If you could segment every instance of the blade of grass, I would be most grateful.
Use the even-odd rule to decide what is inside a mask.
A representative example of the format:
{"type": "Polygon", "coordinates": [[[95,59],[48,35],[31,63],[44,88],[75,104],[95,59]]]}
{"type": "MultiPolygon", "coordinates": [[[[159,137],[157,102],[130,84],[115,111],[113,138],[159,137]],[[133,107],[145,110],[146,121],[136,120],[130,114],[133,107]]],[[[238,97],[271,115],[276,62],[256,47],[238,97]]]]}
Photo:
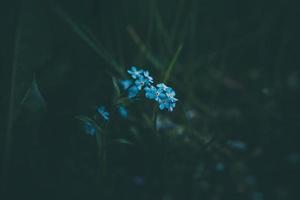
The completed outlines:
{"type": "Polygon", "coordinates": [[[57,5],[53,7],[55,11],[61,19],[63,19],[72,29],[90,48],[94,50],[97,55],[103,59],[109,64],[115,68],[117,69],[121,68],[118,66],[120,66],[105,49],[101,43],[87,27],[81,25],[76,23],[65,11],[58,6],[57,5]]]}
{"type": "Polygon", "coordinates": [[[176,52],[167,68],[167,69],[164,74],[163,83],[167,83],[172,72],[175,65],[177,61],[181,51],[183,47],[182,43],[181,45],[178,46],[180,47],[178,47],[176,52]]]}
{"type": "Polygon", "coordinates": [[[127,30],[129,34],[134,42],[139,48],[140,50],[145,56],[153,65],[155,67],[159,69],[160,69],[164,68],[161,66],[163,66],[152,54],[147,48],[144,43],[143,43],[138,35],[132,26],[127,26],[127,30]]]}
{"type": "Polygon", "coordinates": [[[15,82],[17,73],[17,67],[19,63],[18,59],[20,55],[20,43],[21,39],[22,31],[23,28],[21,22],[20,17],[19,15],[19,19],[17,23],[17,28],[16,28],[14,45],[13,60],[11,75],[10,89],[9,96],[9,103],[8,110],[7,125],[4,144],[2,163],[2,178],[0,187],[0,193],[2,194],[6,189],[7,185],[5,182],[7,181],[9,164],[11,153],[11,146],[13,138],[12,135],[12,131],[15,115],[15,100],[16,86],[15,82]]]}

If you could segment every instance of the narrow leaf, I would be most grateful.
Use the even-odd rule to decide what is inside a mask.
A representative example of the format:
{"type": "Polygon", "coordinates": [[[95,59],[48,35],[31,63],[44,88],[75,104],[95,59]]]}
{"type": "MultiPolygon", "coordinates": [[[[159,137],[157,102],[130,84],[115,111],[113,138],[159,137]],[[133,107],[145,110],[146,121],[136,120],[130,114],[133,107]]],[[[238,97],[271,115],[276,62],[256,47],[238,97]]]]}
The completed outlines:
{"type": "Polygon", "coordinates": [[[170,63],[164,75],[163,82],[166,83],[168,82],[170,75],[171,74],[174,67],[176,63],[181,51],[183,46],[181,45],[180,45],[177,50],[170,63]]]}
{"type": "Polygon", "coordinates": [[[118,83],[118,82],[115,77],[112,77],[113,87],[114,85],[115,97],[116,99],[120,97],[121,93],[118,83]]]}
{"type": "Polygon", "coordinates": [[[45,110],[46,108],[46,103],[38,87],[36,79],[34,77],[34,79],[31,86],[27,91],[21,103],[21,105],[29,110],[29,111],[34,112],[41,112],[45,110]]]}

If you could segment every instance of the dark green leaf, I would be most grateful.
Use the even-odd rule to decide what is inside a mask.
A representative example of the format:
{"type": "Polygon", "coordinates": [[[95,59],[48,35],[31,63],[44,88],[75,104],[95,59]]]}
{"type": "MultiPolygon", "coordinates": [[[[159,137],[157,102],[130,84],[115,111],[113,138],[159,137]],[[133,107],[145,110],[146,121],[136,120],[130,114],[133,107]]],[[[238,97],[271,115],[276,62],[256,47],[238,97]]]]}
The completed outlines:
{"type": "Polygon", "coordinates": [[[45,110],[46,108],[46,103],[39,89],[35,77],[34,79],[31,86],[27,91],[21,103],[21,105],[31,112],[41,112],[45,110]]]}
{"type": "Polygon", "coordinates": [[[115,98],[119,98],[121,94],[119,86],[117,81],[115,77],[112,77],[113,85],[114,86],[115,98]]]}
{"type": "Polygon", "coordinates": [[[114,142],[122,144],[131,145],[132,145],[134,144],[126,139],[120,138],[115,140],[114,141],[114,142]]]}

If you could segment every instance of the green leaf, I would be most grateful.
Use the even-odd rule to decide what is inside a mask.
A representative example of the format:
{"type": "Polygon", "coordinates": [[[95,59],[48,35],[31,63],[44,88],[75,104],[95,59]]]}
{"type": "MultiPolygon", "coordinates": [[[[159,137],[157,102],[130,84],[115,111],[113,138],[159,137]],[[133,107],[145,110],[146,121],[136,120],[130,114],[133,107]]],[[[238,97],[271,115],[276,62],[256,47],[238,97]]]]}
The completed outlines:
{"type": "Polygon", "coordinates": [[[84,123],[90,123],[94,125],[96,127],[98,131],[97,132],[101,133],[103,130],[102,129],[93,119],[86,116],[78,115],[80,116],[76,116],[74,117],[84,123]]]}
{"type": "MultiPolygon", "coordinates": [[[[8,66],[11,68],[8,112],[6,133],[3,144],[4,144],[3,159],[4,163],[2,172],[4,176],[8,176],[7,169],[9,168],[9,164],[8,160],[10,160],[11,145],[13,142],[13,127],[17,125],[15,120],[20,113],[21,103],[25,95],[32,84],[32,81],[35,71],[45,64],[48,60],[52,43],[49,25],[49,19],[46,14],[47,4],[37,0],[20,1],[18,5],[20,13],[17,13],[18,18],[15,31],[14,47],[12,61],[12,66],[8,66]]],[[[44,104],[41,100],[41,98],[38,98],[39,106],[44,104]]],[[[3,182],[6,178],[6,177],[2,178],[3,182]]]]}
{"type": "Polygon", "coordinates": [[[112,77],[113,87],[114,85],[115,98],[118,99],[119,98],[121,94],[119,86],[117,81],[115,77],[112,77]]]}
{"type": "Polygon", "coordinates": [[[143,53],[148,60],[153,64],[153,66],[159,69],[161,69],[163,65],[160,62],[147,48],[145,44],[142,41],[132,26],[128,26],[127,29],[128,33],[134,42],[139,48],[141,52],[142,53],[143,53]]]}
{"type": "Polygon", "coordinates": [[[170,63],[165,73],[164,74],[163,82],[166,83],[168,82],[170,75],[172,72],[176,62],[179,56],[183,46],[181,45],[180,45],[177,50],[170,63]]]}
{"type": "Polygon", "coordinates": [[[128,106],[129,105],[132,103],[132,98],[125,97],[121,97],[123,98],[118,99],[117,104],[118,105],[128,106]]]}
{"type": "Polygon", "coordinates": [[[62,20],[64,20],[70,27],[91,49],[95,51],[95,53],[105,61],[112,66],[118,71],[120,71],[121,66],[111,54],[105,49],[103,45],[92,32],[89,28],[80,24],[79,24],[70,17],[62,8],[57,5],[54,5],[54,10],[62,20]]]}
{"type": "Polygon", "coordinates": [[[133,145],[133,143],[128,140],[123,138],[119,138],[119,139],[114,140],[114,142],[122,144],[131,145],[133,145]]]}
{"type": "Polygon", "coordinates": [[[46,103],[40,91],[35,78],[34,78],[32,82],[31,86],[27,91],[21,103],[21,105],[27,109],[27,110],[37,113],[45,111],[46,107],[46,103]]]}

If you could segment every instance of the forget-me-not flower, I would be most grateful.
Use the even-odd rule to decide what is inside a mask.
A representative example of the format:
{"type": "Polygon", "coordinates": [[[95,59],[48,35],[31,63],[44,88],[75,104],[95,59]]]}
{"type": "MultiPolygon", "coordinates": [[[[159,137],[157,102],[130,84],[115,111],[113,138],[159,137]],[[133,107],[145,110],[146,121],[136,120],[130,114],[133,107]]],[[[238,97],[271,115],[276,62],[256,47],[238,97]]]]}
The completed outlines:
{"type": "Polygon", "coordinates": [[[131,78],[136,79],[140,77],[143,72],[143,70],[139,70],[134,66],[132,66],[130,70],[126,71],[133,77],[131,78]]]}
{"type": "Polygon", "coordinates": [[[104,106],[101,106],[97,108],[97,112],[106,120],[109,120],[109,112],[107,112],[104,106]]]}
{"type": "Polygon", "coordinates": [[[175,102],[174,102],[171,100],[167,98],[163,99],[158,101],[159,105],[159,108],[162,110],[167,109],[169,111],[173,111],[173,109],[174,109],[176,105],[175,102]]]}
{"type": "Polygon", "coordinates": [[[157,88],[163,90],[164,91],[168,88],[164,83],[160,83],[156,85],[157,88]]]}
{"type": "Polygon", "coordinates": [[[155,87],[151,85],[150,87],[145,87],[145,89],[144,89],[146,93],[145,94],[146,97],[150,99],[156,99],[157,90],[156,87],[155,87]]]}
{"type": "Polygon", "coordinates": [[[135,83],[139,90],[141,90],[144,86],[148,86],[152,84],[153,83],[153,79],[150,75],[149,77],[149,72],[147,71],[143,71],[143,72],[138,78],[135,82],[135,83]]]}
{"type": "Polygon", "coordinates": [[[143,75],[144,77],[147,81],[147,82],[152,84],[153,82],[153,78],[149,75],[149,71],[143,71],[143,75]]]}
{"type": "Polygon", "coordinates": [[[158,95],[156,99],[155,99],[159,104],[159,108],[162,110],[166,109],[169,111],[173,111],[176,105],[176,101],[178,101],[179,100],[175,98],[176,93],[175,92],[172,88],[167,86],[163,83],[161,83],[156,85],[157,89],[157,93],[158,95]]]}

